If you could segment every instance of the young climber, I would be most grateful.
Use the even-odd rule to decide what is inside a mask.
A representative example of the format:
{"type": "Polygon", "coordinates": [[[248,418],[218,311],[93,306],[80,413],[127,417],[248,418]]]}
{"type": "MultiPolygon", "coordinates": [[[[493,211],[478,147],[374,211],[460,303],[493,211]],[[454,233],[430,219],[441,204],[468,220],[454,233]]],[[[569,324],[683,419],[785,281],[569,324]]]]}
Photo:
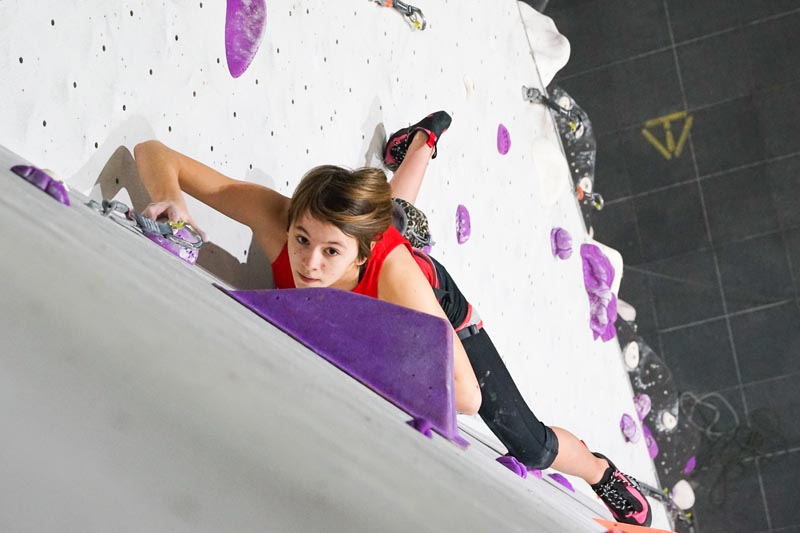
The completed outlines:
{"type": "Polygon", "coordinates": [[[648,526],[651,519],[650,507],[632,478],[622,473],[604,456],[591,453],[571,432],[542,424],[527,407],[476,314],[443,266],[416,249],[391,225],[393,212],[392,194],[400,198],[405,215],[412,215],[408,230],[415,230],[413,205],[430,159],[435,157],[437,142],[450,123],[450,116],[440,111],[391,136],[385,151],[386,166],[396,169],[390,186],[382,169],[363,168],[354,171],[330,165],[313,168],[300,182],[291,199],[262,186],[230,178],[153,140],[137,145],[134,152],[139,174],[153,201],[142,213],[147,217],[192,222],[182,194],[186,193],[251,228],[254,240],[261,246],[272,265],[275,288],[331,287],[356,292],[446,319],[453,327],[455,406],[460,413],[479,414],[515,458],[528,466],[541,469],[551,467],[587,480],[618,521],[648,526]]]}

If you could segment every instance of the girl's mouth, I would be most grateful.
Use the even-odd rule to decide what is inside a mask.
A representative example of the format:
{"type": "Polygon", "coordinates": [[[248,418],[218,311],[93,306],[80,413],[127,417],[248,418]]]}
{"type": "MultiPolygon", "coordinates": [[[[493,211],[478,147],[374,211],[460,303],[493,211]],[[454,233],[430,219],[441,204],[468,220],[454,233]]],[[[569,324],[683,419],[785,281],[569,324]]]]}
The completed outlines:
{"type": "Polygon", "coordinates": [[[298,272],[297,274],[301,281],[307,284],[311,284],[318,281],[318,279],[308,277],[303,275],[298,272]]]}

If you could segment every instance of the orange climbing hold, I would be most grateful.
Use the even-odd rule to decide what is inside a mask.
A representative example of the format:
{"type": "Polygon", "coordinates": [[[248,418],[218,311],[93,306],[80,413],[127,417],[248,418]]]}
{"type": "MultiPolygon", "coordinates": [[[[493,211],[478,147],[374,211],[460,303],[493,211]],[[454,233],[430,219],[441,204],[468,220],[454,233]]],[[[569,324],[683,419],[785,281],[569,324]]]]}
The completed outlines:
{"type": "Polygon", "coordinates": [[[594,518],[594,520],[608,529],[608,533],[673,533],[672,531],[626,524],[611,521],[598,518],[594,518]]]}

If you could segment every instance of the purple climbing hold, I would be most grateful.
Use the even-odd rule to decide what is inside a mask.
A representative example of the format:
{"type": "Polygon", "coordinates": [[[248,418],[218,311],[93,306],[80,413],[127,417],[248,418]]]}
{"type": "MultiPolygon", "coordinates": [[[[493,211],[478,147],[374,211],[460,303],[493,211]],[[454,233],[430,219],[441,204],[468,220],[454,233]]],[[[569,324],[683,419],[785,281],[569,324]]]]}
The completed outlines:
{"type": "Polygon", "coordinates": [[[527,478],[528,470],[526,466],[520,462],[514,457],[509,455],[506,455],[498,457],[498,458],[495,460],[513,472],[517,475],[523,478],[527,478]]]}
{"type": "Polygon", "coordinates": [[[42,170],[34,166],[24,165],[18,165],[11,168],[10,170],[30,183],[39,189],[43,191],[64,205],[70,206],[69,195],[65,185],[61,182],[54,179],[42,170]]]}
{"type": "Polygon", "coordinates": [[[251,63],[257,52],[264,34],[267,13],[266,0],[227,0],[227,7],[225,29],[226,58],[229,70],[233,78],[237,78],[245,72],[251,63]]]}
{"type": "Polygon", "coordinates": [[[552,479],[566,488],[574,493],[576,491],[568,479],[562,475],[558,473],[551,473],[547,475],[552,479]]]}
{"type": "Polygon", "coordinates": [[[684,475],[685,474],[689,474],[693,472],[695,470],[696,466],[696,458],[695,456],[691,456],[687,462],[683,470],[684,475]]]}
{"type": "Polygon", "coordinates": [[[632,416],[626,413],[622,415],[620,423],[620,428],[627,442],[636,443],[640,438],[640,434],[637,426],[632,416]]]}
{"type": "MultiPolygon", "coordinates": [[[[367,386],[417,419],[427,421],[431,429],[462,447],[469,444],[459,435],[455,408],[452,329],[447,321],[397,305],[346,291],[328,288],[238,291],[217,287],[349,375],[367,386]]],[[[414,428],[425,429],[423,422],[413,422],[414,428]]]]}
{"type": "Polygon", "coordinates": [[[651,431],[646,424],[642,424],[642,430],[649,455],[653,459],[658,455],[659,451],[657,443],[653,436],[651,431]]]}
{"type": "Polygon", "coordinates": [[[467,209],[464,205],[459,204],[457,208],[456,217],[456,223],[457,241],[459,244],[463,244],[467,242],[471,235],[471,223],[469,211],[467,209]]]}
{"type": "Polygon", "coordinates": [[[645,393],[638,393],[634,398],[634,404],[638,417],[640,421],[644,420],[651,410],[652,403],[650,397],[645,393]]]}
{"type": "MultiPolygon", "coordinates": [[[[145,233],[146,237],[174,255],[191,265],[195,264],[199,255],[199,250],[185,246],[173,240],[168,239],[162,235],[145,233]]],[[[190,243],[194,242],[197,237],[191,233],[187,228],[181,228],[174,232],[174,236],[190,243]]]]}
{"type": "Polygon", "coordinates": [[[498,151],[501,155],[505,155],[509,152],[511,144],[510,134],[507,128],[501,123],[498,125],[497,136],[497,147],[498,151]]]}
{"type": "Polygon", "coordinates": [[[570,233],[563,228],[557,227],[552,229],[550,235],[551,249],[553,256],[565,260],[572,256],[572,238],[570,233]]]}
{"type": "Polygon", "coordinates": [[[581,253],[583,260],[584,281],[587,290],[595,291],[610,288],[613,282],[615,274],[614,269],[610,261],[601,250],[598,246],[590,244],[583,244],[581,247],[581,253]]]}
{"type": "Polygon", "coordinates": [[[543,474],[542,470],[534,468],[528,467],[527,469],[529,474],[530,474],[539,479],[543,479],[543,474]]]}
{"type": "Polygon", "coordinates": [[[423,418],[416,417],[406,423],[425,436],[429,439],[433,437],[432,429],[432,425],[430,421],[423,418]]]}
{"type": "Polygon", "coordinates": [[[581,248],[585,287],[590,302],[590,327],[593,333],[594,339],[600,338],[605,342],[615,337],[616,331],[614,326],[617,316],[617,301],[616,296],[611,289],[615,274],[614,269],[609,260],[597,245],[583,244],[581,248]]]}
{"type": "Polygon", "coordinates": [[[52,180],[46,189],[46,193],[61,203],[68,206],[70,205],[69,195],[66,186],[60,181],[56,180],[52,180]]]}
{"type": "Polygon", "coordinates": [[[432,251],[432,244],[427,244],[429,245],[425,245],[422,249],[422,252],[427,255],[430,255],[432,251]]]}

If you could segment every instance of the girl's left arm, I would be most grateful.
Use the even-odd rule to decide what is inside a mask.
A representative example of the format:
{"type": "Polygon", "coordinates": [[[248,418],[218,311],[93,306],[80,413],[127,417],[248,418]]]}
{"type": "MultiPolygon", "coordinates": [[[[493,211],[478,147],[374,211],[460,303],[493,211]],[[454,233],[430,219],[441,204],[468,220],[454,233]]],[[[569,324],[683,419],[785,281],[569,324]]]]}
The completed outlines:
{"type": "MultiPolygon", "coordinates": [[[[447,320],[446,316],[435,297],[429,283],[422,273],[414,259],[405,247],[399,246],[388,255],[381,269],[378,285],[378,295],[379,299],[432,315],[447,320]]],[[[455,331],[451,329],[453,336],[453,346],[456,408],[459,413],[473,415],[478,412],[481,402],[481,393],[477,379],[462,344],[455,331]]]]}

